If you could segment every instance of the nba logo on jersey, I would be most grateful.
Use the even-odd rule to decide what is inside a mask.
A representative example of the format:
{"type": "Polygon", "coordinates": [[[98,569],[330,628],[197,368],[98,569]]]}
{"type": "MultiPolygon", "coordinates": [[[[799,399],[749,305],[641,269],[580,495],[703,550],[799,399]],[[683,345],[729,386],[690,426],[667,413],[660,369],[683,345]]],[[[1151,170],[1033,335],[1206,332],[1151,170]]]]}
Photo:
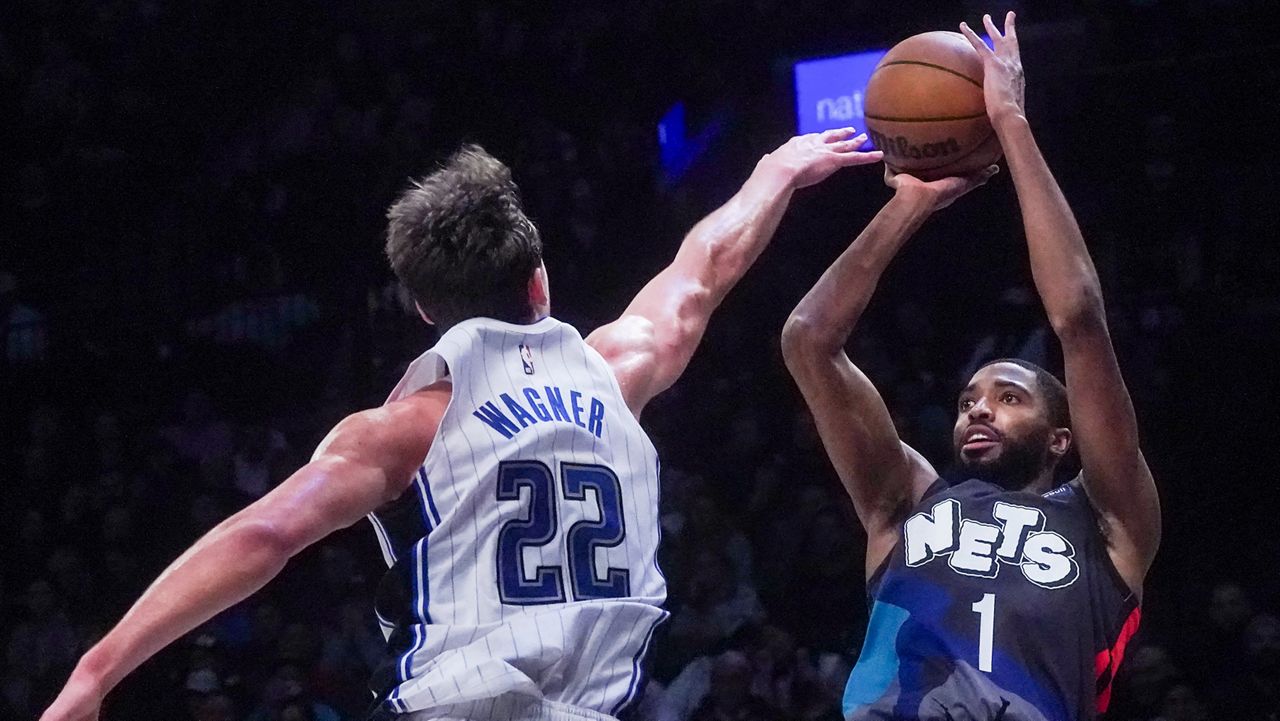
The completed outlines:
{"type": "Polygon", "coordinates": [[[528,346],[522,343],[519,347],[519,353],[522,361],[524,373],[527,375],[534,375],[533,357],[532,352],[528,346]]]}

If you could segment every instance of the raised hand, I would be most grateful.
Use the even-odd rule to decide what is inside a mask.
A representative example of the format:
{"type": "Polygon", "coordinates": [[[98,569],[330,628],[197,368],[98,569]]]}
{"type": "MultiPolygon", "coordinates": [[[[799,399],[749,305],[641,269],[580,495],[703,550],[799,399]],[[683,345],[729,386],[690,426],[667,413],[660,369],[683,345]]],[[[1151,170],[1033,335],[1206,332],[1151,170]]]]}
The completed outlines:
{"type": "Polygon", "coordinates": [[[865,133],[854,135],[855,128],[843,128],[793,137],[766,157],[790,173],[792,187],[799,188],[810,186],[823,181],[838,169],[843,167],[875,163],[883,160],[883,151],[864,152],[859,149],[868,141],[865,133]]]}
{"type": "Polygon", "coordinates": [[[989,14],[984,15],[983,22],[986,30],[993,43],[994,49],[988,47],[976,33],[965,23],[960,23],[960,30],[975,48],[982,60],[984,68],[984,94],[988,115],[994,123],[1002,117],[1010,115],[1025,116],[1024,88],[1025,82],[1015,25],[1015,13],[1011,11],[1006,14],[1004,33],[998,30],[989,14]]]}
{"type": "Polygon", "coordinates": [[[985,184],[1000,168],[996,165],[992,165],[968,175],[947,177],[927,182],[905,173],[896,173],[886,166],[885,183],[899,195],[917,197],[927,204],[931,212],[941,210],[972,190],[985,184]]]}

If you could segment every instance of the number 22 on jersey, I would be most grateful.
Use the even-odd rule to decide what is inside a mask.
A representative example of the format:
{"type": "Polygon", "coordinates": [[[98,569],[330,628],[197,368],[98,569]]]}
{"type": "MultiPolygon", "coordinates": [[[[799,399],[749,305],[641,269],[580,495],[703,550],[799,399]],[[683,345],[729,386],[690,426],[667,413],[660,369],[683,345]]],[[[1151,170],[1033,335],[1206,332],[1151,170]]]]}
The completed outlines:
{"type": "Polygon", "coordinates": [[[560,503],[552,470],[540,461],[502,461],[498,471],[496,498],[499,502],[520,502],[521,489],[528,489],[530,501],[525,515],[504,523],[498,534],[496,565],[499,596],[503,604],[534,605],[630,596],[630,575],[627,569],[608,567],[602,579],[596,572],[597,550],[619,546],[625,540],[625,525],[622,512],[621,486],[615,473],[603,465],[560,463],[560,483],[564,502],[588,503],[593,495],[599,520],[581,520],[571,526],[566,533],[567,569],[563,564],[538,566],[533,574],[526,574],[523,550],[528,547],[542,547],[555,541],[560,523],[560,503]],[[572,599],[566,597],[565,576],[568,575],[572,599]]]}

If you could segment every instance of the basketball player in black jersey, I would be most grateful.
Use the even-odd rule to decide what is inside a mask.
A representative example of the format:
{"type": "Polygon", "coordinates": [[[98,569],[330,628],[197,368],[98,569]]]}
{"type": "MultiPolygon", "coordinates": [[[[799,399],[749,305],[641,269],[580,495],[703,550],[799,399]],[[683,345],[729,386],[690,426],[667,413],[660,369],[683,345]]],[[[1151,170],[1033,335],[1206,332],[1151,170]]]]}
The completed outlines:
{"type": "Polygon", "coordinates": [[[1088,719],[1105,709],[1114,672],[1139,619],[1138,601],[1161,535],[1157,490],[1139,447],[1134,411],[1108,334],[1099,280],[1074,217],[1035,143],[1023,106],[1023,78],[1013,13],[1008,14],[1003,33],[984,17],[994,51],[965,25],[960,27],[983,59],[986,109],[1002,146],[1020,203],[1034,281],[1064,352],[1066,386],[1039,367],[1020,361],[995,361],[976,372],[958,399],[954,438],[957,464],[967,480],[949,486],[923,457],[900,441],[881,396],[843,350],[887,265],[908,238],[933,214],[989,178],[996,167],[972,177],[923,182],[906,174],[886,177],[895,195],[799,304],[787,322],[782,339],[786,362],[813,414],[825,446],[868,534],[866,569],[872,612],[866,641],[845,693],[845,719],[1007,719],[1088,719]],[[1078,449],[1083,471],[1076,480],[1054,489],[1054,469],[1073,444],[1078,449]]]}

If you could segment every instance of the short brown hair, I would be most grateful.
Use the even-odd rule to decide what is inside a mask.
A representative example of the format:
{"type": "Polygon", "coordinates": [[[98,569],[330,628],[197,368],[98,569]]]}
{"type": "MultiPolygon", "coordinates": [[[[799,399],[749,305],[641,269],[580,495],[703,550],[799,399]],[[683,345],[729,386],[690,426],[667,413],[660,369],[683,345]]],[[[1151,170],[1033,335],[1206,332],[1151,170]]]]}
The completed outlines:
{"type": "Polygon", "coordinates": [[[542,244],[537,229],[523,212],[518,190],[507,167],[479,146],[468,144],[456,151],[440,169],[414,182],[389,209],[385,251],[395,274],[420,307],[442,330],[468,318],[482,316],[515,323],[528,322],[531,313],[527,291],[529,277],[542,261],[542,244]]]}

